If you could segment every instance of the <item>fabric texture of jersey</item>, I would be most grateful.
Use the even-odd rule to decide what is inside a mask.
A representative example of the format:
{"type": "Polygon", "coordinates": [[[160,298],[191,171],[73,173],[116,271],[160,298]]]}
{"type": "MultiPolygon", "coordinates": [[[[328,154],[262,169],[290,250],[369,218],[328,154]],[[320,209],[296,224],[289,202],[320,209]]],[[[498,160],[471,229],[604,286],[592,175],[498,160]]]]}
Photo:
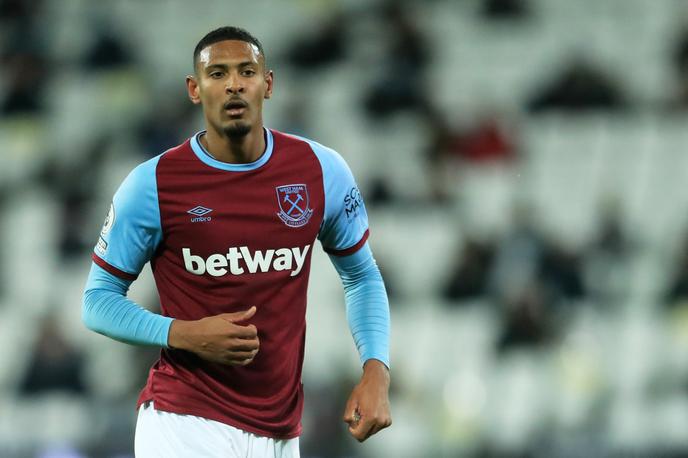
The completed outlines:
{"type": "Polygon", "coordinates": [[[208,362],[189,352],[165,348],[150,372],[138,403],[153,400],[158,410],[194,415],[229,424],[256,434],[277,438],[298,437],[303,403],[301,376],[304,349],[306,296],[311,254],[317,237],[327,252],[334,256],[352,254],[364,246],[369,232],[365,208],[348,167],[336,153],[310,141],[266,129],[266,152],[253,164],[232,165],[215,161],[201,146],[198,135],[136,168],[119,188],[94,253],[94,262],[106,271],[125,280],[133,280],[146,262],[150,261],[160,297],[162,316],[187,320],[240,311],[255,305],[258,311],[250,321],[258,330],[262,349],[248,366],[229,366],[208,362]]]}

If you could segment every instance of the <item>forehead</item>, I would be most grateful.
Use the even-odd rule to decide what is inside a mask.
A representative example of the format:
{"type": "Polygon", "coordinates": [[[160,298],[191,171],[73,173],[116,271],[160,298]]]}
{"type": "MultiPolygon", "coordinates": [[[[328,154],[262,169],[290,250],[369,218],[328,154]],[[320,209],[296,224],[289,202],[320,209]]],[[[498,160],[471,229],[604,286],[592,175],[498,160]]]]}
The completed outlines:
{"type": "Polygon", "coordinates": [[[255,44],[237,40],[225,40],[208,45],[201,50],[198,59],[198,64],[202,67],[206,67],[210,65],[226,63],[231,63],[250,62],[259,63],[262,58],[259,48],[255,44]]]}

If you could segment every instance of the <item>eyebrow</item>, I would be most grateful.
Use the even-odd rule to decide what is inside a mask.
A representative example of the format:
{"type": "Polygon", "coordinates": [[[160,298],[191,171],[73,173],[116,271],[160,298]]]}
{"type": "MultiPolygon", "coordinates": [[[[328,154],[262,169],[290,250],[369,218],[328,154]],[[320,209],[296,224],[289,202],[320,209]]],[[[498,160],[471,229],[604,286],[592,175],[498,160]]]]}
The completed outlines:
{"type": "MultiPolygon", "coordinates": [[[[215,64],[210,64],[203,68],[206,71],[214,69],[220,69],[225,70],[229,69],[232,65],[224,64],[217,63],[215,64]]],[[[239,68],[242,68],[250,66],[259,65],[259,63],[252,61],[245,61],[235,65],[235,66],[239,68]]]]}

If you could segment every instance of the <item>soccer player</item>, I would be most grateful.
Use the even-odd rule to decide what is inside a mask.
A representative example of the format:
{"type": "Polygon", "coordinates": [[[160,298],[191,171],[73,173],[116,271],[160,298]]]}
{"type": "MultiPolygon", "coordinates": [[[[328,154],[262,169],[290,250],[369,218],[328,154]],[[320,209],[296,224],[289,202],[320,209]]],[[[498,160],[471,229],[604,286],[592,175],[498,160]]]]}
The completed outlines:
{"type": "Polygon", "coordinates": [[[185,80],[191,102],[202,105],[206,127],[181,144],[136,167],[118,188],[93,253],[93,263],[84,293],[83,321],[89,329],[126,343],[161,346],[160,358],[153,366],[139,398],[135,443],[136,457],[297,457],[303,402],[301,375],[304,351],[307,282],[315,238],[319,239],[341,278],[345,292],[347,320],[363,364],[362,375],[345,405],[344,418],[350,433],[361,442],[391,424],[389,401],[389,309],[384,284],[367,242],[368,222],[364,204],[348,166],[336,152],[315,142],[263,127],[262,106],[273,92],[273,72],[267,69],[264,50],[259,41],[243,29],[224,26],[205,35],[193,50],[194,74],[185,80]],[[150,262],[159,294],[162,314],[150,313],[127,298],[126,293],[146,262],[150,262]]]}

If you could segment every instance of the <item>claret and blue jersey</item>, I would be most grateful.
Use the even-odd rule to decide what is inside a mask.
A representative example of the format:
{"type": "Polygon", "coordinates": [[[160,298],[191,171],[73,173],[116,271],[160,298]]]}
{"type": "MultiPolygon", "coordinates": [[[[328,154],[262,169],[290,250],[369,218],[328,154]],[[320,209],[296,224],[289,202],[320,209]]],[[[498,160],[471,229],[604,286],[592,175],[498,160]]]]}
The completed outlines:
{"type": "Polygon", "coordinates": [[[362,359],[377,358],[388,364],[389,315],[384,287],[367,245],[368,223],[365,207],[349,168],[336,152],[310,140],[265,129],[266,151],[257,161],[249,164],[229,164],[215,160],[199,142],[203,132],[135,168],[116,193],[93,254],[94,262],[85,297],[84,320],[91,328],[116,338],[136,343],[158,343],[164,349],[151,371],[138,403],[153,400],[158,409],[217,420],[261,435],[285,438],[299,435],[303,396],[301,381],[305,333],[306,293],[314,243],[317,238],[333,259],[347,289],[348,319],[362,359]],[[257,326],[262,349],[248,366],[226,366],[204,361],[194,354],[167,348],[167,333],[172,319],[196,320],[208,316],[244,310],[255,304],[258,312],[250,321],[257,326]],[[160,298],[162,317],[134,308],[123,312],[115,306],[116,298],[107,299],[108,306],[93,306],[88,294],[109,289],[125,291],[146,263],[150,261],[160,298]],[[346,276],[357,269],[371,273],[364,282],[346,276]],[[366,294],[365,281],[373,288],[366,294]]]}

